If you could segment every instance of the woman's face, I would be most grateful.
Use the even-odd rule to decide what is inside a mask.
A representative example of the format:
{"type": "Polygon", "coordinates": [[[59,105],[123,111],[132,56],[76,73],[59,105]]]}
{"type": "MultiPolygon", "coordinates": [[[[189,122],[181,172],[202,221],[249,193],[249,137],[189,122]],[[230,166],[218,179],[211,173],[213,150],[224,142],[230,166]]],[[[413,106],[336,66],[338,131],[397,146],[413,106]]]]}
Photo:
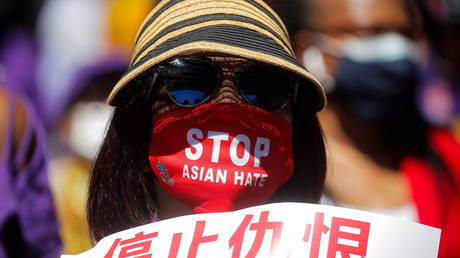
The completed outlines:
{"type": "MultiPolygon", "coordinates": [[[[215,64],[223,70],[223,76],[221,83],[217,89],[205,103],[220,102],[229,103],[246,104],[250,105],[247,100],[243,97],[235,84],[235,75],[234,70],[249,60],[245,58],[218,54],[205,55],[215,64]]],[[[170,97],[167,92],[165,84],[161,82],[161,85],[158,85],[159,89],[153,97],[154,101],[152,105],[153,115],[154,117],[179,107],[170,97]]],[[[291,123],[292,121],[291,104],[288,102],[284,107],[273,112],[284,118],[291,123]]]]}
{"type": "Polygon", "coordinates": [[[292,177],[293,172],[291,114],[289,99],[295,88],[296,78],[281,68],[239,57],[218,55],[196,55],[174,58],[159,65],[156,69],[158,78],[152,106],[154,119],[152,141],[150,146],[149,163],[156,176],[156,190],[160,199],[160,219],[192,213],[190,208],[199,213],[207,212],[228,211],[261,204],[267,201],[278,188],[292,177]],[[215,170],[224,173],[221,180],[212,178],[215,170]],[[179,107],[194,107],[201,104],[205,105],[194,108],[193,112],[179,107]],[[194,177],[197,168],[205,177],[194,177]]]}

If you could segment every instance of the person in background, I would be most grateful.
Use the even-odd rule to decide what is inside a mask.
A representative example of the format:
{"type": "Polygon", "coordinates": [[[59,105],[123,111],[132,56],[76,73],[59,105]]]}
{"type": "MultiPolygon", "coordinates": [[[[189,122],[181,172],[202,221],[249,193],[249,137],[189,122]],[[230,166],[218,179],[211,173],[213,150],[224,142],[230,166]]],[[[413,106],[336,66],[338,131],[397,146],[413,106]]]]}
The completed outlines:
{"type": "Polygon", "coordinates": [[[36,80],[38,49],[36,41],[36,19],[43,1],[39,0],[16,1],[10,0],[1,0],[0,5],[0,254],[0,258],[15,257],[56,257],[61,253],[62,245],[58,231],[58,224],[54,208],[53,200],[48,183],[48,156],[46,146],[46,138],[42,126],[43,115],[36,80]]]}
{"type": "Polygon", "coordinates": [[[64,245],[63,253],[73,254],[82,252],[90,247],[85,205],[88,179],[93,160],[98,150],[98,144],[103,137],[106,123],[110,117],[112,109],[104,103],[110,89],[121,76],[129,61],[129,54],[139,25],[157,1],[149,0],[47,0],[39,17],[38,23],[41,52],[39,75],[40,93],[45,105],[48,134],[51,158],[50,165],[50,181],[56,204],[60,226],[60,231],[64,245]]]}
{"type": "Polygon", "coordinates": [[[127,64],[130,53],[130,47],[134,39],[137,27],[150,9],[155,5],[156,1],[151,0],[48,0],[44,4],[37,21],[38,41],[40,48],[40,56],[37,75],[39,93],[45,116],[47,128],[52,128],[65,111],[68,104],[69,94],[73,94],[75,90],[71,88],[77,79],[74,73],[83,67],[96,65],[109,60],[124,60],[127,64]]]}
{"type": "Polygon", "coordinates": [[[55,197],[58,214],[61,225],[61,233],[64,243],[64,253],[71,254],[83,252],[91,247],[86,219],[85,205],[89,174],[92,164],[104,135],[107,123],[113,111],[111,107],[105,104],[105,99],[110,90],[119,78],[126,67],[126,63],[121,60],[117,63],[111,60],[79,69],[75,75],[75,83],[70,87],[73,91],[67,101],[68,105],[56,124],[56,129],[51,133],[53,155],[50,168],[50,178],[52,190],[55,197]],[[69,199],[74,200],[69,203],[69,199]]]}
{"type": "Polygon", "coordinates": [[[290,14],[289,18],[303,22],[292,29],[293,46],[298,57],[305,65],[323,84],[328,94],[328,107],[318,115],[326,136],[328,156],[328,170],[323,203],[372,211],[405,218],[443,229],[439,257],[460,257],[460,247],[457,243],[460,236],[460,166],[459,162],[460,146],[448,131],[429,127],[420,116],[416,106],[415,94],[418,83],[418,66],[426,52],[426,44],[420,28],[420,17],[412,2],[400,0],[300,0],[292,4],[290,10],[286,11],[289,6],[279,2],[280,8],[286,8],[281,13],[290,14]]]}
{"type": "Polygon", "coordinates": [[[60,254],[62,245],[58,231],[58,225],[54,208],[53,199],[48,185],[47,154],[45,143],[45,137],[41,123],[35,112],[32,103],[24,99],[0,86],[0,254],[0,258],[15,257],[44,257],[55,258],[60,254]]]}

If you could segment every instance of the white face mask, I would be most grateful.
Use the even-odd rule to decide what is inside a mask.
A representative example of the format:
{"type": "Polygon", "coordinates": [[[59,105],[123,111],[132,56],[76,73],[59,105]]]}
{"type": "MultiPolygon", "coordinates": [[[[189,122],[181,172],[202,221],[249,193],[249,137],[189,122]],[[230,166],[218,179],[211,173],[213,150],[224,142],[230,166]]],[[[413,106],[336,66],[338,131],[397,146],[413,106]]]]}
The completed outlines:
{"type": "Polygon", "coordinates": [[[327,70],[326,67],[323,54],[319,48],[313,45],[303,51],[303,64],[320,82],[324,88],[326,93],[331,93],[335,88],[335,82],[333,76],[330,75],[327,70]]]}
{"type": "Polygon", "coordinates": [[[106,132],[107,125],[111,117],[113,108],[101,102],[93,101],[95,102],[85,102],[76,104],[70,113],[70,130],[69,137],[70,146],[73,151],[89,160],[93,160],[95,157],[106,132]]]}
{"type": "Polygon", "coordinates": [[[304,66],[322,83],[327,94],[331,92],[335,89],[335,84],[334,77],[328,73],[325,65],[323,53],[326,53],[337,58],[346,57],[358,62],[380,61],[381,62],[397,60],[401,58],[407,58],[415,62],[420,59],[420,53],[415,43],[404,36],[397,33],[386,33],[363,38],[349,37],[344,40],[339,40],[318,32],[315,44],[306,49],[303,53],[304,66]]]}
{"type": "Polygon", "coordinates": [[[358,62],[368,62],[372,61],[385,62],[389,62],[406,58],[412,61],[417,62],[420,58],[420,53],[416,43],[412,40],[398,33],[386,33],[378,35],[364,38],[351,38],[346,41],[343,48],[343,56],[346,56],[358,62]]]}

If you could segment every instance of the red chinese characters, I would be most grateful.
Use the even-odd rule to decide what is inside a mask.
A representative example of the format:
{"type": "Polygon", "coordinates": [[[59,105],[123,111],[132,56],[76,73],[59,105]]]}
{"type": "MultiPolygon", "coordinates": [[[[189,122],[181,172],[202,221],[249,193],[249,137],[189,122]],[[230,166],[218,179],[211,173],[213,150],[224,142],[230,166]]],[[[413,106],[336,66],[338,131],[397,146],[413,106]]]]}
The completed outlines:
{"type": "Polygon", "coordinates": [[[133,238],[121,241],[121,238],[117,238],[114,242],[109,250],[103,258],[112,258],[117,247],[119,246],[121,250],[117,258],[127,258],[131,257],[142,258],[151,258],[152,254],[149,252],[152,241],[152,239],[158,236],[158,232],[151,233],[145,235],[144,232],[141,232],[136,234],[133,238]]]}
{"type": "MultiPolygon", "coordinates": [[[[259,222],[252,223],[249,228],[251,230],[256,231],[256,235],[251,247],[249,251],[246,255],[242,257],[255,257],[258,253],[264,239],[266,230],[270,230],[274,232],[272,234],[271,249],[272,252],[275,249],[281,234],[283,222],[269,222],[268,219],[269,211],[264,211],[260,213],[259,222]]],[[[232,258],[240,257],[240,255],[245,233],[248,226],[254,215],[246,215],[245,217],[235,232],[232,236],[229,241],[229,248],[233,248],[232,258]]]]}
{"type": "Polygon", "coordinates": [[[256,214],[245,214],[243,218],[237,217],[227,223],[220,220],[199,220],[187,222],[192,224],[178,231],[172,231],[182,227],[166,227],[173,230],[161,230],[151,233],[138,232],[124,239],[116,238],[103,258],[141,258],[164,257],[172,258],[181,257],[207,257],[211,253],[217,257],[230,257],[234,258],[243,257],[252,258],[264,255],[286,254],[295,250],[296,254],[305,257],[315,258],[322,257],[333,258],[337,257],[348,258],[352,255],[366,257],[371,223],[363,221],[334,216],[327,218],[324,213],[320,212],[315,213],[312,221],[289,224],[289,218],[270,216],[270,211],[263,210],[256,214]]]}
{"type": "Polygon", "coordinates": [[[303,240],[308,243],[311,235],[312,235],[311,241],[312,239],[310,254],[310,258],[318,258],[320,249],[322,236],[330,230],[327,253],[327,258],[335,258],[338,251],[343,258],[350,258],[350,254],[358,255],[362,257],[366,256],[368,240],[369,237],[370,223],[361,221],[337,217],[332,217],[331,226],[330,228],[324,225],[324,213],[316,213],[313,228],[311,224],[307,224],[303,240]]]}

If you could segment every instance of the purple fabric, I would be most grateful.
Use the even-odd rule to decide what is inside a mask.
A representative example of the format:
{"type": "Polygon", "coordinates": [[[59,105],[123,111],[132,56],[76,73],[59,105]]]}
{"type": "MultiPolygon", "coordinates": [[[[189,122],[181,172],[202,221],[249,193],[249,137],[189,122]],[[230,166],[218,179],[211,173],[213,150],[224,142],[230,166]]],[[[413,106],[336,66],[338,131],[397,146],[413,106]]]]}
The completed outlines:
{"type": "Polygon", "coordinates": [[[440,70],[440,66],[434,57],[432,55],[426,64],[419,69],[419,83],[417,95],[417,103],[421,114],[429,124],[440,127],[450,127],[453,122],[460,117],[460,78],[448,78],[444,76],[440,70]]]}
{"type": "Polygon", "coordinates": [[[7,131],[4,146],[1,146],[3,155],[0,159],[0,258],[13,257],[38,257],[51,258],[58,257],[63,247],[58,232],[58,226],[51,193],[48,183],[47,164],[47,158],[44,132],[41,124],[38,120],[31,103],[25,100],[21,101],[27,113],[27,124],[19,145],[13,150],[13,127],[12,123],[16,112],[13,99],[10,95],[8,106],[7,131]],[[30,157],[25,165],[23,161],[26,156],[30,157]]]}
{"type": "Polygon", "coordinates": [[[38,55],[38,48],[32,36],[27,33],[21,27],[16,27],[8,30],[2,38],[2,44],[0,47],[0,61],[5,71],[5,79],[2,83],[7,87],[28,97],[33,103],[39,115],[44,115],[42,111],[43,109],[36,82],[38,63],[37,65],[38,55]]]}

